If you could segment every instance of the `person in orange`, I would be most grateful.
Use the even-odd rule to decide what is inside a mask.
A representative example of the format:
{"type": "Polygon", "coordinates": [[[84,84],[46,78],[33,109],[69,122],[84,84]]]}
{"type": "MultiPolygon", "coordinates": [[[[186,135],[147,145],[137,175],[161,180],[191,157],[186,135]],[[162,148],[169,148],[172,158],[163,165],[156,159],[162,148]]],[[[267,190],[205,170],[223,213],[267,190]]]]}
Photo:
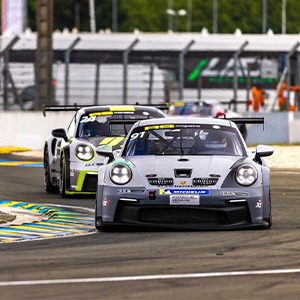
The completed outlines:
{"type": "MultiPolygon", "coordinates": [[[[279,89],[278,96],[278,102],[279,110],[281,111],[285,111],[286,109],[286,98],[287,94],[286,87],[286,83],[284,82],[283,81],[279,89]]],[[[295,91],[293,92],[299,91],[299,88],[296,86],[290,86],[290,91],[295,91]]],[[[295,106],[292,104],[290,104],[289,110],[291,111],[295,111],[295,106]]]]}
{"type": "Polygon", "coordinates": [[[265,92],[262,88],[260,83],[255,83],[252,88],[251,90],[252,96],[252,102],[251,100],[252,107],[254,112],[260,112],[264,106],[265,104],[265,92]]]}

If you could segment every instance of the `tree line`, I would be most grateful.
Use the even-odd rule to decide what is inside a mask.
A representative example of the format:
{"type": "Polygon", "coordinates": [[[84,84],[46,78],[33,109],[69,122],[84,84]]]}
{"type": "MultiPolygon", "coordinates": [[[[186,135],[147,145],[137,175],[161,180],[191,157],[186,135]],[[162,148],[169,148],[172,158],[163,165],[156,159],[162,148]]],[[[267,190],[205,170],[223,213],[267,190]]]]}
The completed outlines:
{"type": "MultiPolygon", "coordinates": [[[[214,28],[214,24],[213,11],[217,12],[217,33],[232,33],[238,28],[244,33],[258,34],[262,32],[263,24],[263,0],[217,0],[217,10],[213,10],[213,0],[117,0],[117,20],[114,24],[119,32],[132,32],[136,30],[143,32],[166,32],[170,29],[180,32],[199,32],[206,27],[211,34],[214,28]],[[168,3],[173,3],[173,10],[168,23],[168,3]],[[186,10],[186,14],[181,14],[182,10],[186,10]],[[170,20],[172,21],[172,27],[170,28],[170,20]]],[[[53,0],[54,7],[53,18],[54,22],[53,26],[54,30],[62,30],[66,28],[70,30],[75,28],[79,31],[86,32],[90,31],[89,0],[53,0]]],[[[96,31],[110,29],[114,28],[112,15],[113,9],[112,0],[94,0],[95,6],[95,11],[96,31]]],[[[267,6],[266,29],[272,29],[274,33],[282,33],[282,0],[266,0],[267,6]]],[[[293,34],[299,34],[300,30],[299,14],[300,14],[300,0],[286,0],[286,33],[293,34]]],[[[37,0],[27,0],[28,6],[28,26],[31,30],[36,31],[36,10],[37,0]]]]}

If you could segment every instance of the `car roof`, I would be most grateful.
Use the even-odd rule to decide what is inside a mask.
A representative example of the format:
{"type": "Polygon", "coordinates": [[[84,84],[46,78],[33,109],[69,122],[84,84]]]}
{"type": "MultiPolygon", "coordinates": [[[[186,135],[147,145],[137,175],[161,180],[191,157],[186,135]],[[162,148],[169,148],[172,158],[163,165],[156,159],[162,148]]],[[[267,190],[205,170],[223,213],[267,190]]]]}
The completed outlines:
{"type": "Polygon", "coordinates": [[[192,105],[197,105],[205,103],[206,104],[221,104],[221,102],[219,100],[215,99],[183,99],[185,100],[175,101],[173,102],[169,105],[177,106],[192,105]]]}
{"type": "Polygon", "coordinates": [[[236,127],[236,126],[232,121],[224,119],[218,118],[208,118],[184,116],[169,117],[161,119],[150,119],[144,120],[137,122],[134,126],[134,128],[137,127],[153,125],[174,124],[186,124],[211,125],[215,125],[231,127],[236,127]]]}
{"type": "Polygon", "coordinates": [[[164,117],[165,115],[162,110],[152,106],[134,105],[107,105],[103,106],[91,106],[83,107],[79,110],[78,111],[79,114],[87,114],[95,112],[116,112],[120,113],[125,112],[134,112],[141,113],[146,112],[152,115],[164,117]]]}

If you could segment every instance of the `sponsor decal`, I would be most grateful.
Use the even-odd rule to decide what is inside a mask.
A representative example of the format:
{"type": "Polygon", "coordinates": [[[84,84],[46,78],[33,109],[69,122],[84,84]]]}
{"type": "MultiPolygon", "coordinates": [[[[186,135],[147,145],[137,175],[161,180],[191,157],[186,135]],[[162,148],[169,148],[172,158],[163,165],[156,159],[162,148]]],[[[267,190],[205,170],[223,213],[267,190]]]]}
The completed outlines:
{"type": "Polygon", "coordinates": [[[194,178],[193,181],[193,185],[203,186],[214,185],[218,182],[218,178],[194,178]]]}
{"type": "Polygon", "coordinates": [[[245,197],[249,196],[249,193],[245,192],[241,192],[227,191],[222,191],[221,194],[223,196],[237,196],[241,197],[239,196],[245,197]]]}
{"type": "Polygon", "coordinates": [[[90,117],[103,116],[111,115],[114,113],[110,111],[103,111],[101,112],[94,112],[89,114],[90,117]]]}
{"type": "Polygon", "coordinates": [[[117,194],[132,193],[145,193],[146,190],[144,189],[118,189],[117,194]]]}
{"type": "Polygon", "coordinates": [[[110,204],[110,200],[109,200],[106,198],[104,198],[103,201],[103,206],[109,206],[110,204]]]}
{"type": "Polygon", "coordinates": [[[208,195],[210,194],[210,190],[208,189],[160,189],[159,192],[160,195],[181,195],[179,194],[188,195],[208,195]]]}
{"type": "Polygon", "coordinates": [[[102,163],[88,163],[84,165],[86,166],[84,167],[96,167],[104,164],[102,163]]]}
{"type": "Polygon", "coordinates": [[[199,195],[170,195],[170,205],[199,205],[200,203],[199,195]]]}
{"type": "Polygon", "coordinates": [[[160,186],[167,185],[173,185],[173,179],[171,178],[148,178],[148,181],[150,185],[162,185],[160,186]]]}
{"type": "Polygon", "coordinates": [[[147,126],[143,129],[146,131],[148,130],[161,129],[171,129],[175,127],[173,124],[164,124],[160,125],[155,125],[147,126]]]}
{"type": "Polygon", "coordinates": [[[135,108],[134,106],[120,105],[118,106],[114,106],[110,107],[110,111],[117,112],[135,112],[135,108]]]}
{"type": "Polygon", "coordinates": [[[255,208],[257,208],[261,209],[263,204],[262,201],[263,200],[258,200],[256,204],[255,208]]]}

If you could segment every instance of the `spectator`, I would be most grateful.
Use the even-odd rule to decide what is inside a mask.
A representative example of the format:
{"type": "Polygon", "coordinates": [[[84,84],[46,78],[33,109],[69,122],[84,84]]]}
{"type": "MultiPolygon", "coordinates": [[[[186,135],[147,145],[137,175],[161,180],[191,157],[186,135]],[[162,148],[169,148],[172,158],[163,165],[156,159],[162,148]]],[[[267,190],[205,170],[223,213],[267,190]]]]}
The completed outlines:
{"type": "MultiPolygon", "coordinates": [[[[285,111],[286,109],[286,100],[287,94],[286,83],[284,82],[283,81],[279,89],[278,96],[278,102],[279,110],[281,111],[285,111]]],[[[290,91],[297,92],[295,91],[299,91],[299,88],[296,86],[290,86],[290,91]]],[[[291,111],[295,111],[295,106],[292,104],[289,105],[289,110],[291,111]]]]}
{"type": "Polygon", "coordinates": [[[252,108],[254,112],[260,112],[262,111],[265,104],[266,93],[262,88],[260,83],[255,83],[252,88],[251,90],[252,98],[251,105],[252,103],[252,108]]]}

